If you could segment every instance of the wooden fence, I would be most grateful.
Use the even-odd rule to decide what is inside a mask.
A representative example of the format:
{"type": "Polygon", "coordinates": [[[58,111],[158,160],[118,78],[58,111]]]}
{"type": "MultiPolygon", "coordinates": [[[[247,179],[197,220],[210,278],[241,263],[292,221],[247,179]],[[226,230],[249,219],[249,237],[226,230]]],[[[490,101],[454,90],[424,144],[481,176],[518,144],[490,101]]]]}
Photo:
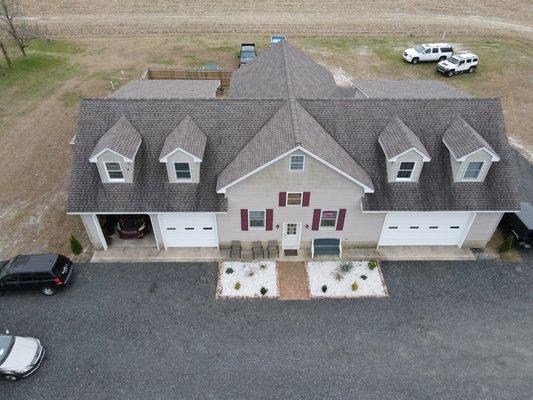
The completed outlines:
{"type": "Polygon", "coordinates": [[[231,71],[222,70],[220,71],[209,71],[190,69],[163,69],[147,68],[142,78],[143,79],[153,80],[172,79],[208,80],[219,80],[222,88],[225,89],[229,88],[231,77],[231,71]]]}

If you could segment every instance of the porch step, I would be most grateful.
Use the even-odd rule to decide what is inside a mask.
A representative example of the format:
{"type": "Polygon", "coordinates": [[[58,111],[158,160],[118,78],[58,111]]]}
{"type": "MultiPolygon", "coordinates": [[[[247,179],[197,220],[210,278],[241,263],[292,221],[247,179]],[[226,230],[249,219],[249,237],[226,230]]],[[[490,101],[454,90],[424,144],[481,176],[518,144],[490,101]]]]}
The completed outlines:
{"type": "Polygon", "coordinates": [[[277,266],[278,268],[279,290],[279,296],[280,300],[309,300],[309,295],[308,280],[305,268],[305,262],[286,262],[280,261],[277,266]]]}

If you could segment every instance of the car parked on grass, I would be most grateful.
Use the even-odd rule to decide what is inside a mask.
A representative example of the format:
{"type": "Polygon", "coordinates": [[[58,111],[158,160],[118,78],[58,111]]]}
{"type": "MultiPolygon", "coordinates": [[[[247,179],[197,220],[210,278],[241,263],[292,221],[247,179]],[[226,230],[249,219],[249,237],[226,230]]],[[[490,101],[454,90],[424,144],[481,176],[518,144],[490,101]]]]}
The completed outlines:
{"type": "Polygon", "coordinates": [[[201,70],[208,71],[221,71],[221,67],[217,64],[213,63],[209,63],[202,65],[201,70]]]}
{"type": "Polygon", "coordinates": [[[270,39],[269,47],[270,46],[271,46],[278,43],[283,41],[286,40],[286,36],[284,35],[272,35],[270,39]]]}
{"type": "Polygon", "coordinates": [[[257,56],[255,44],[253,43],[242,43],[239,55],[239,67],[245,65],[249,62],[253,60],[257,56]]]}
{"type": "Polygon", "coordinates": [[[66,257],[58,254],[39,254],[35,255],[19,255],[5,262],[0,262],[0,293],[20,291],[29,291],[38,290],[45,295],[52,295],[68,286],[72,279],[74,267],[72,261],[66,257]]]}
{"type": "Polygon", "coordinates": [[[125,239],[136,238],[140,239],[142,238],[151,231],[149,218],[144,215],[123,215],[118,218],[117,229],[120,238],[125,239]]]}
{"type": "Polygon", "coordinates": [[[44,357],[45,353],[44,348],[39,340],[34,338],[9,335],[9,331],[6,331],[6,334],[0,334],[0,374],[6,381],[15,381],[21,378],[29,376],[38,369],[44,357]]]}
{"type": "Polygon", "coordinates": [[[419,62],[438,61],[442,61],[449,57],[453,55],[453,47],[448,43],[432,43],[428,44],[420,44],[412,48],[406,49],[403,53],[403,59],[413,64],[417,64],[419,62]]]}
{"type": "Polygon", "coordinates": [[[451,77],[456,74],[463,73],[473,73],[477,67],[479,62],[479,59],[477,55],[470,53],[454,55],[445,60],[438,63],[437,66],[437,71],[449,77],[451,77]]]}

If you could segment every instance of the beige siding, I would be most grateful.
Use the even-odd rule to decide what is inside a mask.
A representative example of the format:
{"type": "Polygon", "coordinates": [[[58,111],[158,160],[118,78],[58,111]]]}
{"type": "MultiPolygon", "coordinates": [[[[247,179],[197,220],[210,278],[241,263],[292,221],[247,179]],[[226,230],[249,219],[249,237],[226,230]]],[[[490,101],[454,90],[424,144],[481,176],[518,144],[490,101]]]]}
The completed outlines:
{"type": "Polygon", "coordinates": [[[496,212],[492,213],[477,213],[476,216],[463,244],[463,247],[485,247],[486,244],[491,238],[503,215],[501,212],[496,212]]]}
{"type": "Polygon", "coordinates": [[[300,222],[302,226],[301,237],[301,247],[309,247],[312,238],[323,237],[341,238],[345,245],[354,244],[375,246],[378,240],[385,214],[362,214],[361,209],[361,198],[363,194],[361,187],[306,154],[304,172],[289,172],[289,156],[286,157],[233,186],[227,189],[228,212],[217,216],[219,237],[222,246],[233,240],[239,240],[243,242],[277,240],[281,243],[283,234],[283,223],[300,222]],[[274,209],[273,231],[255,230],[241,231],[240,209],[257,210],[274,209]],[[329,230],[312,231],[313,209],[336,210],[341,208],[347,209],[343,231],[329,230]],[[279,192],[303,192],[310,191],[310,207],[278,206],[279,192]]]}
{"type": "Polygon", "coordinates": [[[151,220],[152,228],[159,249],[162,250],[164,249],[164,245],[163,240],[161,228],[158,217],[158,214],[149,214],[151,220]]]}
{"type": "Polygon", "coordinates": [[[190,167],[192,183],[199,183],[200,175],[200,163],[194,162],[192,157],[180,151],[178,151],[168,157],[166,165],[167,169],[168,176],[171,183],[179,183],[185,181],[177,181],[174,167],[174,163],[189,163],[190,167]]]}
{"type": "Polygon", "coordinates": [[[98,250],[104,249],[105,244],[102,242],[103,236],[101,229],[96,219],[93,214],[81,214],[80,216],[85,227],[88,236],[95,249],[98,250]]]}
{"type": "Polygon", "coordinates": [[[134,163],[125,162],[124,158],[110,151],[106,151],[99,156],[96,164],[101,177],[103,183],[109,183],[108,175],[105,166],[105,162],[115,162],[120,163],[125,180],[125,183],[129,183],[133,182],[134,163]]]}
{"type": "Polygon", "coordinates": [[[483,150],[481,150],[469,156],[463,161],[456,161],[452,154],[450,152],[450,157],[453,175],[455,182],[459,182],[463,180],[463,177],[469,162],[474,161],[479,161],[484,163],[478,178],[479,181],[483,181],[489,170],[491,163],[492,158],[490,154],[483,150]]]}
{"type": "Polygon", "coordinates": [[[423,158],[420,154],[413,150],[411,150],[406,153],[398,157],[396,162],[391,162],[387,161],[387,166],[388,182],[396,182],[397,175],[401,162],[415,162],[415,166],[411,178],[411,182],[417,182],[419,178],[421,171],[423,167],[423,158]]]}

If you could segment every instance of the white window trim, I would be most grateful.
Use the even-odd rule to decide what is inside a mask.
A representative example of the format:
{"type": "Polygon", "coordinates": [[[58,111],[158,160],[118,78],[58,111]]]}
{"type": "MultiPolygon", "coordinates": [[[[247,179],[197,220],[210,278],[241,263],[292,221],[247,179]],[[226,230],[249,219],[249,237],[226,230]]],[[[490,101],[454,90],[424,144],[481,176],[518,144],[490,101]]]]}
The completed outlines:
{"type": "MultiPolygon", "coordinates": [[[[119,162],[115,162],[111,161],[109,162],[104,162],[104,166],[107,176],[109,182],[125,182],[125,175],[122,166],[123,165],[119,162]],[[111,178],[109,169],[108,168],[108,164],[118,164],[120,168],[120,172],[122,173],[123,178],[111,178]]],[[[110,171],[113,172],[119,172],[117,171],[110,171]]]]}
{"type": "Polygon", "coordinates": [[[414,173],[416,169],[417,165],[417,163],[416,161],[401,161],[399,164],[398,169],[396,172],[396,181],[401,181],[408,182],[413,180],[414,173]],[[413,163],[413,167],[409,178],[398,177],[398,175],[401,169],[401,164],[402,162],[405,163],[413,163]]]}
{"type": "Polygon", "coordinates": [[[320,215],[319,231],[320,230],[336,230],[339,214],[340,209],[328,209],[324,210],[321,210],[320,215]],[[336,212],[336,214],[334,226],[330,227],[323,227],[322,224],[322,213],[328,211],[332,211],[336,212]]]}
{"type": "Polygon", "coordinates": [[[301,155],[297,154],[295,155],[290,155],[289,160],[289,172],[294,173],[303,173],[305,169],[305,155],[301,155]],[[303,157],[302,165],[302,169],[294,169],[296,170],[291,169],[292,162],[292,158],[295,157],[303,157]]]}
{"type": "Polygon", "coordinates": [[[173,168],[175,176],[177,182],[192,182],[192,178],[191,163],[189,162],[173,162],[173,168]],[[188,164],[190,178],[178,178],[176,168],[176,164],[188,164]]]}
{"type": "Polygon", "coordinates": [[[302,207],[303,201],[303,192],[286,192],[286,194],[285,203],[286,207],[302,207]],[[288,204],[288,198],[289,194],[300,194],[300,204],[288,204]]]}
{"type": "Polygon", "coordinates": [[[485,165],[485,162],[483,161],[469,161],[468,163],[467,161],[466,167],[463,174],[462,181],[471,182],[476,182],[480,181],[481,175],[482,177],[482,172],[485,165]],[[481,163],[478,174],[476,178],[466,178],[465,176],[468,170],[470,163],[481,163]]]}
{"type": "Polygon", "coordinates": [[[251,230],[263,231],[266,230],[266,209],[262,210],[248,210],[248,229],[251,230]],[[263,227],[252,227],[250,223],[250,213],[252,212],[263,212],[263,227]]]}

